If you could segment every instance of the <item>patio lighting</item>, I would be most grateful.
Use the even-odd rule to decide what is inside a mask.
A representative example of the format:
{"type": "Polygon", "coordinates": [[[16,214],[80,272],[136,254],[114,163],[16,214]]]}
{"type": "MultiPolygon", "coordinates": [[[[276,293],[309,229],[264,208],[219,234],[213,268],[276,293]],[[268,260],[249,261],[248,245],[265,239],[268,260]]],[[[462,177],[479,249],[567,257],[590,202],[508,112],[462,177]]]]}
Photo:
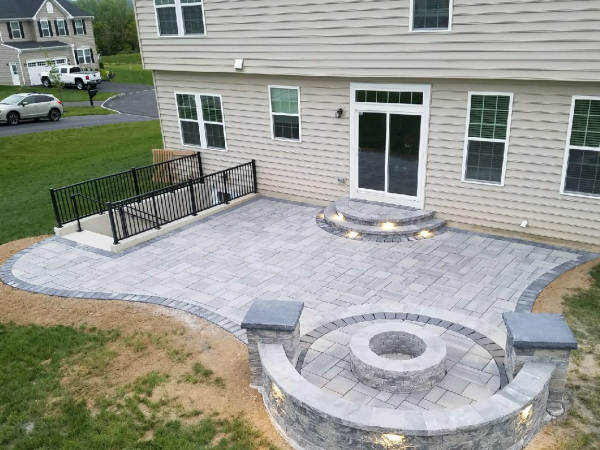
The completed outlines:
{"type": "Polygon", "coordinates": [[[355,231],[349,231],[347,234],[348,237],[353,239],[357,237],[358,237],[359,233],[355,231]]]}
{"type": "Polygon", "coordinates": [[[381,227],[384,229],[393,229],[395,227],[394,223],[390,222],[386,222],[381,225],[381,227]]]}
{"type": "Polygon", "coordinates": [[[383,438],[386,443],[389,443],[395,445],[403,443],[405,440],[405,436],[401,435],[393,434],[389,433],[383,435],[383,438]]]}
{"type": "Polygon", "coordinates": [[[532,405],[529,405],[521,411],[520,416],[520,421],[523,422],[527,421],[530,417],[532,413],[532,405]]]}
{"type": "Polygon", "coordinates": [[[281,390],[274,384],[276,383],[272,383],[271,388],[274,399],[279,402],[283,401],[285,398],[285,396],[281,390]]]}
{"type": "Polygon", "coordinates": [[[319,219],[323,219],[324,217],[324,213],[319,213],[318,216],[319,219]]]}
{"type": "Polygon", "coordinates": [[[344,215],[338,212],[339,213],[335,213],[337,214],[337,218],[340,220],[344,220],[344,215]]]}
{"type": "Polygon", "coordinates": [[[423,238],[428,238],[432,236],[432,232],[428,230],[423,230],[418,234],[423,238]]]}

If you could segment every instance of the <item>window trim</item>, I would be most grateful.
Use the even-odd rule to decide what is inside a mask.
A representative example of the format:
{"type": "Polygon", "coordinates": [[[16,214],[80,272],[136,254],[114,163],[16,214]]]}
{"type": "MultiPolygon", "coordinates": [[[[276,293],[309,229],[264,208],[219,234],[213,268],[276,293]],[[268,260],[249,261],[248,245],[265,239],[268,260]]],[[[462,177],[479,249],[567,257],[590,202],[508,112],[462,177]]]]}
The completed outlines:
{"type": "Polygon", "coordinates": [[[201,149],[211,151],[224,152],[228,152],[228,144],[226,132],[226,126],[225,111],[222,94],[202,92],[198,93],[196,92],[174,91],[174,98],[181,144],[183,147],[187,147],[195,149],[201,149]],[[197,110],[200,135],[200,142],[207,145],[196,145],[184,143],[183,136],[183,132],[181,126],[181,120],[194,121],[190,119],[181,119],[179,116],[179,110],[177,102],[177,95],[191,95],[195,97],[197,110]],[[207,121],[205,121],[203,115],[201,97],[203,96],[219,97],[221,105],[222,123],[207,121]],[[223,129],[225,144],[225,149],[210,147],[207,146],[208,142],[206,136],[206,130],[204,126],[205,123],[222,125],[223,129]]]}
{"type": "Polygon", "coordinates": [[[510,135],[512,120],[514,93],[502,92],[491,92],[469,91],[468,98],[465,133],[461,179],[463,183],[475,184],[499,187],[504,187],[505,183],[507,164],[508,152],[510,144],[510,135]],[[470,114],[471,110],[471,101],[473,95],[494,96],[507,96],[510,98],[509,103],[509,107],[506,138],[503,140],[499,139],[479,138],[469,138],[470,114]],[[473,139],[483,142],[505,142],[501,180],[501,183],[486,182],[486,181],[466,179],[466,174],[468,154],[468,149],[469,139],[473,139]]]}
{"type": "Polygon", "coordinates": [[[409,31],[417,33],[442,33],[446,32],[447,33],[452,31],[453,19],[453,6],[454,0],[449,0],[449,9],[448,28],[446,29],[417,28],[416,30],[414,27],[414,4],[416,0],[409,0],[410,4],[409,21],[409,31]]]}
{"type": "Polygon", "coordinates": [[[56,19],[57,30],[57,36],[60,37],[65,37],[68,35],[67,32],[67,23],[65,19],[56,19]],[[62,23],[64,27],[64,33],[66,34],[60,34],[60,29],[59,24],[62,23]]]}
{"type": "Polygon", "coordinates": [[[41,38],[46,38],[53,37],[52,34],[50,27],[50,21],[46,19],[40,19],[40,29],[42,34],[41,38]],[[48,35],[47,37],[44,33],[44,24],[45,23],[48,31],[48,35]]]}
{"type": "Polygon", "coordinates": [[[94,64],[92,56],[91,48],[89,47],[79,47],[75,49],[75,50],[77,58],[77,65],[84,64],[94,64]],[[82,62],[80,58],[78,52],[82,50],[84,57],[84,61],[82,62]],[[87,50],[89,53],[90,62],[87,62],[87,60],[85,52],[87,50]]]}
{"type": "Polygon", "coordinates": [[[86,35],[84,23],[84,19],[74,19],[75,23],[75,35],[86,35]],[[78,25],[81,25],[81,31],[80,33],[79,29],[78,25]]]}
{"type": "Polygon", "coordinates": [[[272,140],[297,143],[302,143],[302,124],[301,101],[301,95],[300,86],[268,85],[269,113],[270,111],[270,124],[271,136],[272,140]],[[274,113],[272,108],[272,104],[271,91],[272,88],[287,89],[296,90],[298,97],[298,114],[278,113],[274,113]],[[274,123],[273,116],[274,114],[294,117],[297,116],[299,120],[299,139],[292,139],[275,137],[274,130],[274,123]]]}
{"type": "Polygon", "coordinates": [[[156,5],[155,0],[152,0],[155,11],[155,17],[157,36],[160,38],[194,38],[205,37],[208,35],[205,14],[205,9],[204,0],[198,0],[193,3],[181,3],[180,0],[174,0],[174,4],[162,5],[156,5]],[[185,6],[193,6],[196,5],[202,5],[202,13],[204,28],[204,34],[185,34],[185,30],[182,7],[185,6]],[[178,35],[161,35],[157,9],[162,8],[166,8],[169,7],[174,7],[176,14],[178,31],[178,35]]]}
{"type": "Polygon", "coordinates": [[[11,32],[12,36],[11,39],[24,39],[24,38],[21,32],[21,23],[18,21],[9,21],[10,29],[11,27],[11,32]],[[15,31],[13,27],[13,24],[17,24],[17,30],[18,32],[20,37],[16,38],[15,35],[15,31]]]}
{"type": "Polygon", "coordinates": [[[567,136],[563,164],[560,189],[560,195],[600,200],[600,196],[591,194],[571,192],[565,191],[566,178],[571,147],[573,147],[577,150],[587,150],[600,152],[600,148],[596,148],[580,146],[572,146],[569,144],[571,139],[574,115],[575,105],[576,100],[595,100],[600,101],[600,96],[588,96],[574,95],[572,97],[569,120],[567,136]]]}

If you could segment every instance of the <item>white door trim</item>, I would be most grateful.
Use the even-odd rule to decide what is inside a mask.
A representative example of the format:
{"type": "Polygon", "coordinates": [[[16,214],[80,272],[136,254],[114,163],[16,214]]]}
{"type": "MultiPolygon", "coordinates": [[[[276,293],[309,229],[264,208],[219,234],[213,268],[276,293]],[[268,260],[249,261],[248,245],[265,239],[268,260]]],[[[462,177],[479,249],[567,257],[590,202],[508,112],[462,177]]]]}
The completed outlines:
{"type": "Polygon", "coordinates": [[[11,75],[13,83],[13,85],[20,86],[19,68],[19,64],[12,62],[9,63],[9,68],[11,75]],[[17,72],[18,73],[14,74],[14,71],[15,67],[17,72]]]}
{"type": "Polygon", "coordinates": [[[351,83],[350,90],[350,197],[396,204],[424,209],[425,197],[426,173],[431,95],[431,84],[391,84],[369,83],[351,83]],[[417,197],[415,197],[358,188],[358,112],[377,112],[416,115],[422,115],[419,157],[417,197]],[[359,103],[355,102],[357,90],[375,90],[384,91],[423,92],[423,105],[378,103],[359,103]]]}

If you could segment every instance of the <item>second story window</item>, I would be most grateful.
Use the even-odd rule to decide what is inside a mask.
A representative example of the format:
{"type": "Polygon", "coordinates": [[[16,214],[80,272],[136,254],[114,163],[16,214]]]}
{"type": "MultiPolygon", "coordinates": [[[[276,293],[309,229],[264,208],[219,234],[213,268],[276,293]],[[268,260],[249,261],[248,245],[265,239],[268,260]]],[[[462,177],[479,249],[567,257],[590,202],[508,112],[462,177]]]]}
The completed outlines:
{"type": "Polygon", "coordinates": [[[21,22],[16,21],[12,21],[8,23],[8,27],[9,35],[11,39],[20,39],[24,38],[24,35],[22,26],[21,22]]]}
{"type": "Polygon", "coordinates": [[[73,28],[75,32],[75,35],[82,35],[86,34],[86,30],[85,23],[83,19],[77,19],[73,20],[73,28]]]}
{"type": "Polygon", "coordinates": [[[411,23],[410,25],[411,31],[448,31],[451,27],[451,20],[452,0],[411,0],[411,23]]]}
{"type": "Polygon", "coordinates": [[[58,36],[66,36],[68,35],[68,31],[66,23],[66,21],[60,19],[55,21],[55,25],[56,31],[58,36]]]}
{"type": "Polygon", "coordinates": [[[160,36],[205,36],[205,25],[203,5],[202,0],[154,0],[157,18],[158,30],[160,36]]]}
{"type": "Polygon", "coordinates": [[[53,35],[52,31],[49,24],[48,20],[42,20],[38,22],[39,27],[40,37],[52,37],[53,35]]]}

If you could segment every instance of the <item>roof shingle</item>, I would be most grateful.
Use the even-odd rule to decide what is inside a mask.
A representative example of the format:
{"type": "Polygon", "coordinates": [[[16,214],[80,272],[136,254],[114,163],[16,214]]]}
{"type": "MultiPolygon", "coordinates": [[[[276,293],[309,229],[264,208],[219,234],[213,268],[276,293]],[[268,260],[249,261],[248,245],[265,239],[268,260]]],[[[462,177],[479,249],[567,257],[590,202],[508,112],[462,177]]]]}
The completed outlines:
{"type": "MultiPolygon", "coordinates": [[[[0,20],[5,19],[29,19],[33,17],[46,0],[0,0],[0,20]]],[[[53,0],[57,3],[74,17],[90,17],[91,15],[74,4],[67,0],[53,0]]]]}

